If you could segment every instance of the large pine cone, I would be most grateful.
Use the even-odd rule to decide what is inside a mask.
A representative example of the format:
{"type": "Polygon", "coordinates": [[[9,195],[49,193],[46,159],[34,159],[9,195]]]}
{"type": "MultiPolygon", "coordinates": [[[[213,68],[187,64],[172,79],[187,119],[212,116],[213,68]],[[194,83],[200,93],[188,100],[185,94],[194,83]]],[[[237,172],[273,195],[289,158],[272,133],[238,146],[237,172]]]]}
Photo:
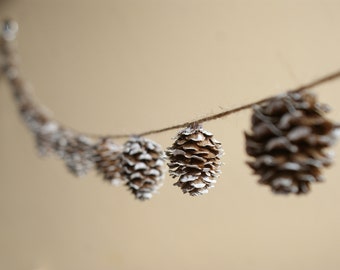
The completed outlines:
{"type": "Polygon", "coordinates": [[[166,153],[170,162],[168,163],[170,175],[174,178],[178,177],[179,179],[174,185],[178,186],[182,189],[183,193],[188,193],[192,196],[201,195],[207,193],[209,188],[213,187],[220,172],[221,158],[223,151],[219,142],[213,138],[213,134],[203,129],[201,125],[194,124],[179,132],[172,147],[168,148],[166,153]]]}
{"type": "Polygon", "coordinates": [[[95,151],[94,160],[96,164],[97,169],[99,173],[103,174],[104,180],[110,181],[114,185],[118,185],[122,183],[122,177],[120,173],[121,168],[120,167],[120,155],[122,151],[122,147],[116,144],[109,138],[102,138],[100,142],[95,146],[95,151]]]}
{"type": "Polygon", "coordinates": [[[159,145],[143,137],[132,137],[124,144],[122,157],[121,155],[122,169],[121,174],[127,181],[127,185],[137,199],[143,200],[150,199],[155,192],[161,187],[164,176],[164,153],[159,145]]]}
{"type": "Polygon", "coordinates": [[[317,102],[315,95],[309,92],[304,92],[300,93],[291,93],[279,96],[261,105],[254,106],[253,110],[251,134],[245,134],[246,138],[246,152],[256,160],[248,162],[254,173],[260,176],[259,183],[270,186],[273,192],[285,194],[292,193],[296,194],[307,193],[310,189],[310,184],[314,182],[319,182],[324,180],[321,174],[321,168],[328,166],[332,163],[332,156],[324,150],[325,148],[333,145],[339,133],[334,123],[324,118],[324,113],[330,111],[328,107],[317,102]]]}

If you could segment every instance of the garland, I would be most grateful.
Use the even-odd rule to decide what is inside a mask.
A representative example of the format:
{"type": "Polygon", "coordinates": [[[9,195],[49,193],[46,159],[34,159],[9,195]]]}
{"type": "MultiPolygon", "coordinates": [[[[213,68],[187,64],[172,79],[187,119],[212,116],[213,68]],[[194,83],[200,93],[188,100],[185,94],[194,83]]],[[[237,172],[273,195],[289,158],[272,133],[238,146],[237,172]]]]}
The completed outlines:
{"type": "Polygon", "coordinates": [[[259,176],[259,183],[270,187],[274,193],[285,194],[304,194],[310,191],[310,184],[323,181],[322,169],[331,165],[333,161],[333,156],[328,148],[334,145],[340,134],[339,125],[326,118],[325,114],[330,110],[327,105],[319,103],[315,94],[311,93],[309,89],[340,78],[340,70],[280,95],[270,97],[226,111],[201,118],[192,122],[187,122],[164,128],[148,131],[135,135],[130,134],[96,135],[88,135],[64,126],[49,115],[32,97],[27,83],[21,77],[18,69],[16,48],[14,43],[19,26],[14,20],[4,20],[0,36],[0,74],[6,77],[11,88],[22,119],[33,134],[39,153],[44,156],[55,155],[64,161],[70,172],[77,176],[82,176],[95,167],[105,180],[115,185],[124,184],[138,200],[150,199],[162,186],[167,164],[170,176],[177,179],[174,185],[179,187],[183,192],[193,196],[205,194],[213,187],[220,173],[222,150],[221,143],[216,140],[212,133],[203,128],[202,123],[221,118],[246,109],[252,109],[251,130],[245,133],[246,151],[250,157],[248,164],[255,174],[259,176]],[[144,136],[170,131],[181,128],[172,146],[163,151],[162,147],[144,136]],[[122,145],[115,144],[114,139],[125,138],[127,141],[122,145]]]}

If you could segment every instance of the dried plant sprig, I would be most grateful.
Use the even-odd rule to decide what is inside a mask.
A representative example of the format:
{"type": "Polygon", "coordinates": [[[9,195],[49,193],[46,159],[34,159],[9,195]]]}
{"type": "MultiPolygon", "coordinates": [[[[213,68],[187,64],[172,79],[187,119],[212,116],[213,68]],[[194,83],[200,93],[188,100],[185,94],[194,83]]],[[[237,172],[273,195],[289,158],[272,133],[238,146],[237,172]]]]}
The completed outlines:
{"type": "Polygon", "coordinates": [[[324,114],[329,111],[329,107],[318,103],[315,95],[310,92],[305,91],[300,93],[292,93],[279,96],[264,104],[255,106],[253,109],[251,134],[246,134],[246,150],[249,155],[256,159],[248,162],[249,166],[253,169],[254,173],[260,176],[259,183],[270,186],[273,193],[289,194],[287,193],[301,194],[309,192],[311,183],[320,182],[324,180],[320,170],[332,164],[332,156],[327,149],[334,144],[340,134],[336,124],[324,117],[324,114]]]}

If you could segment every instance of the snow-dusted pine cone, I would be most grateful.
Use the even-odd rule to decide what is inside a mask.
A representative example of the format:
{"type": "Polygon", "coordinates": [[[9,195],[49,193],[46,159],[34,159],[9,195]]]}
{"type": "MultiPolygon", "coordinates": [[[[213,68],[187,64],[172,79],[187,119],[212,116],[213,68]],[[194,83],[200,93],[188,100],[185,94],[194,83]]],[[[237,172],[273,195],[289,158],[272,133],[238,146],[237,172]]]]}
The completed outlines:
{"type": "Polygon", "coordinates": [[[159,189],[162,184],[164,176],[164,153],[160,146],[151,140],[141,137],[132,137],[124,144],[122,156],[121,155],[122,168],[121,175],[127,180],[126,184],[135,196],[138,199],[143,200],[150,199],[155,192],[159,189]]]}
{"type": "Polygon", "coordinates": [[[13,79],[17,74],[17,70],[14,66],[13,63],[18,62],[17,57],[13,56],[13,51],[17,50],[15,45],[12,41],[16,38],[16,36],[18,29],[18,23],[12,20],[6,20],[2,22],[2,23],[0,31],[0,67],[0,73],[4,73],[8,78],[13,79]]]}
{"type": "Polygon", "coordinates": [[[56,143],[60,140],[63,135],[59,126],[56,122],[52,121],[50,121],[40,127],[39,130],[35,131],[34,133],[36,144],[38,151],[41,156],[48,156],[56,152],[56,143]]]}
{"type": "Polygon", "coordinates": [[[112,139],[108,138],[102,138],[100,142],[96,145],[94,151],[95,151],[94,158],[95,164],[96,162],[97,171],[102,174],[105,180],[110,181],[114,185],[118,185],[123,182],[122,177],[120,173],[121,168],[120,167],[120,155],[122,152],[122,147],[114,143],[112,139]]]}
{"type": "Polygon", "coordinates": [[[36,145],[40,154],[44,156],[50,155],[56,151],[56,144],[63,135],[63,131],[57,122],[56,122],[49,117],[49,113],[42,108],[37,106],[30,98],[25,92],[24,86],[20,83],[19,79],[18,85],[14,90],[15,97],[19,108],[20,114],[27,127],[29,128],[35,137],[36,145]]]}
{"type": "Polygon", "coordinates": [[[15,74],[17,68],[15,64],[13,64],[9,59],[7,65],[8,72],[13,75],[7,74],[9,79],[10,85],[12,89],[12,93],[16,102],[21,116],[23,120],[27,126],[31,131],[36,133],[41,131],[39,130],[47,124],[50,120],[49,113],[46,109],[39,105],[35,103],[32,97],[31,92],[32,91],[31,87],[28,83],[24,81],[15,74]]]}
{"type": "Polygon", "coordinates": [[[245,134],[246,138],[246,151],[250,156],[256,159],[247,163],[253,169],[254,173],[260,176],[259,183],[270,186],[273,192],[286,194],[291,193],[297,194],[306,193],[310,190],[310,184],[314,182],[319,182],[324,180],[321,174],[321,168],[328,166],[332,163],[332,155],[325,151],[327,147],[332,146],[336,141],[339,131],[335,126],[335,124],[324,117],[324,113],[329,111],[328,107],[317,102],[315,95],[309,92],[304,92],[300,93],[292,93],[279,96],[261,105],[254,106],[253,110],[251,134],[245,134]]]}
{"type": "Polygon", "coordinates": [[[220,159],[223,154],[223,150],[220,143],[213,138],[213,134],[203,129],[201,125],[194,124],[179,132],[173,145],[166,151],[169,161],[168,165],[170,174],[173,178],[179,178],[175,185],[180,187],[184,193],[188,193],[192,196],[201,195],[207,193],[209,188],[213,187],[216,182],[216,178],[219,176],[221,163],[220,159]]]}
{"type": "Polygon", "coordinates": [[[39,133],[43,127],[49,124],[50,120],[48,116],[43,112],[41,110],[37,109],[37,106],[30,101],[27,100],[19,104],[19,108],[22,118],[27,126],[31,131],[35,133],[39,133]]]}
{"type": "Polygon", "coordinates": [[[80,135],[76,134],[69,130],[63,130],[62,136],[58,141],[55,147],[56,151],[60,158],[64,160],[66,165],[70,172],[78,176],[82,176],[86,174],[93,168],[94,164],[94,146],[96,143],[96,141],[84,135],[80,135]]]}
{"type": "Polygon", "coordinates": [[[17,22],[11,19],[7,19],[0,23],[2,23],[2,28],[0,32],[1,38],[2,38],[7,41],[13,41],[16,37],[19,27],[17,22]]]}

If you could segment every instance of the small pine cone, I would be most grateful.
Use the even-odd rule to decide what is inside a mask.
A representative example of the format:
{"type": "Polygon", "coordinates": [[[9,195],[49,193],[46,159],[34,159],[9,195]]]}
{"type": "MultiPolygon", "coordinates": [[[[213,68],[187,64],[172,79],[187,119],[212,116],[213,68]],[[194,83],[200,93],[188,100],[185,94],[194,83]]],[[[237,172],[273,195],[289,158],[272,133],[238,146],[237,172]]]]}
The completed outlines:
{"type": "Polygon", "coordinates": [[[19,27],[17,22],[11,19],[6,19],[6,20],[2,22],[2,28],[0,32],[1,37],[5,40],[8,41],[13,41],[16,37],[19,27]]]}
{"type": "Polygon", "coordinates": [[[127,181],[127,185],[137,199],[142,200],[150,199],[155,192],[159,189],[162,184],[164,176],[164,153],[159,145],[148,139],[141,137],[132,137],[124,144],[123,151],[121,158],[121,162],[122,169],[121,174],[127,181]]]}
{"type": "Polygon", "coordinates": [[[192,125],[179,132],[172,147],[168,148],[166,153],[170,162],[168,163],[170,175],[174,178],[179,177],[179,180],[174,185],[178,186],[182,189],[183,193],[188,193],[192,196],[202,195],[208,193],[208,189],[213,187],[216,182],[216,178],[219,176],[221,163],[220,159],[223,154],[223,150],[220,143],[213,138],[213,134],[203,129],[201,125],[192,125]]]}
{"type": "Polygon", "coordinates": [[[45,113],[44,114],[41,110],[37,109],[36,105],[34,104],[30,101],[26,101],[18,105],[20,106],[19,107],[20,113],[22,117],[22,118],[27,126],[31,131],[35,133],[39,133],[44,127],[44,126],[48,124],[50,120],[45,113]]]}
{"type": "Polygon", "coordinates": [[[60,158],[64,160],[66,165],[70,172],[77,176],[82,176],[86,174],[93,168],[94,164],[93,156],[95,141],[88,137],[84,135],[77,135],[72,132],[68,130],[63,130],[62,136],[55,145],[56,151],[60,158]]]}
{"type": "Polygon", "coordinates": [[[39,131],[35,132],[35,136],[36,146],[40,155],[43,156],[48,156],[55,152],[55,146],[57,142],[61,137],[63,135],[57,123],[53,121],[49,121],[51,122],[48,122],[39,129],[39,131]]]}
{"type": "Polygon", "coordinates": [[[95,164],[96,162],[97,171],[102,174],[105,180],[110,181],[114,185],[119,186],[123,181],[120,172],[121,168],[120,167],[120,155],[122,151],[122,147],[114,143],[111,139],[107,138],[102,138],[100,142],[95,146],[94,151],[95,151],[94,158],[95,164]]]}
{"type": "Polygon", "coordinates": [[[245,134],[246,138],[246,150],[249,156],[256,158],[248,163],[254,173],[260,176],[259,184],[269,185],[274,193],[286,194],[291,193],[298,194],[307,193],[310,189],[310,184],[314,182],[319,182],[324,180],[321,174],[321,168],[331,165],[332,161],[332,155],[325,151],[327,147],[331,146],[336,142],[339,132],[334,123],[328,120],[324,117],[324,113],[329,111],[328,106],[322,105],[317,102],[315,95],[309,92],[304,92],[300,93],[291,93],[279,96],[261,105],[254,106],[253,110],[251,134],[245,134]]]}
{"type": "Polygon", "coordinates": [[[32,98],[31,90],[32,92],[31,86],[18,77],[14,77],[10,82],[12,87],[12,92],[18,107],[21,116],[26,125],[32,132],[36,133],[40,133],[42,129],[46,129],[46,125],[47,127],[51,121],[50,112],[44,107],[36,103],[32,98]]]}

